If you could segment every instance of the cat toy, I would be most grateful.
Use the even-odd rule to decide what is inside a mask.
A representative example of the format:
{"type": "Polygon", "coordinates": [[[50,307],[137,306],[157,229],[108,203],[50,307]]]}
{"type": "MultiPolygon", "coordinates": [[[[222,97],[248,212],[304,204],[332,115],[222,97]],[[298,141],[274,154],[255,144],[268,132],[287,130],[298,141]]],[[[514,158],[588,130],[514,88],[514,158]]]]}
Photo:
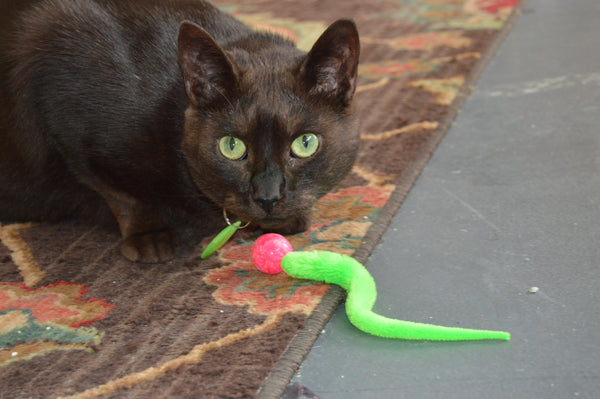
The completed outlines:
{"type": "MultiPolygon", "coordinates": [[[[351,323],[361,331],[380,337],[411,340],[454,341],[479,340],[489,339],[498,340],[511,340],[508,332],[447,327],[388,318],[377,314],[372,311],[377,295],[375,280],[363,265],[351,257],[333,252],[320,250],[310,251],[294,251],[290,242],[280,234],[269,233],[259,237],[255,242],[252,249],[252,259],[258,270],[268,274],[277,274],[283,271],[294,278],[313,280],[341,286],[347,292],[346,305],[346,313],[351,323]]],[[[226,243],[238,229],[244,228],[239,221],[231,224],[224,210],[224,216],[228,226],[218,234],[207,246],[201,255],[201,259],[206,259],[226,243]]]]}
{"type": "Polygon", "coordinates": [[[252,260],[259,270],[272,275],[283,271],[294,278],[320,281],[330,284],[337,284],[347,291],[346,310],[348,318],[353,325],[364,332],[380,337],[410,340],[458,341],[491,339],[500,340],[511,340],[508,332],[447,327],[388,318],[377,314],[372,311],[377,295],[376,287],[374,279],[363,265],[349,256],[323,250],[307,251],[294,251],[288,240],[279,234],[269,233],[258,238],[252,247],[252,260]]]}
{"type": "Polygon", "coordinates": [[[240,220],[232,224],[228,217],[226,209],[224,207],[223,212],[223,216],[228,226],[221,231],[212,239],[204,250],[201,255],[201,259],[205,259],[210,256],[220,248],[234,235],[236,231],[246,228],[251,222],[247,222],[243,227],[240,220]]]}

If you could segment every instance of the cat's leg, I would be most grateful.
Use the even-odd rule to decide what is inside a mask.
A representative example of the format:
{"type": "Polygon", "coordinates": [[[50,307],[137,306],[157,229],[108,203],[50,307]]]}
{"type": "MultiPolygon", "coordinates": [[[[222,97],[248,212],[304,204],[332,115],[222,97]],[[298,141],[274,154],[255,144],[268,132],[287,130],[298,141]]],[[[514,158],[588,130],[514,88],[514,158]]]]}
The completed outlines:
{"type": "Polygon", "coordinates": [[[144,203],[135,198],[125,194],[112,191],[110,192],[103,190],[102,194],[118,222],[123,240],[121,244],[121,252],[125,258],[136,262],[153,263],[164,262],[174,257],[178,244],[177,236],[169,226],[163,213],[158,211],[156,207],[144,203]]]}

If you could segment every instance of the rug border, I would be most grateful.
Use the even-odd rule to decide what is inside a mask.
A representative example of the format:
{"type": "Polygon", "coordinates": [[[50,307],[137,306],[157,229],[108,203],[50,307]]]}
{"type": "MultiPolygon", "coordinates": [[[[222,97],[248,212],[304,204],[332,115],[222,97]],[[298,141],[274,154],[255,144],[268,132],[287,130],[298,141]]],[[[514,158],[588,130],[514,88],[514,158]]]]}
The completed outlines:
{"type": "MultiPolygon", "coordinates": [[[[454,120],[460,111],[484,69],[489,63],[523,11],[524,6],[528,0],[521,0],[514,8],[503,26],[472,70],[463,87],[451,104],[449,112],[445,115],[427,143],[415,159],[408,167],[399,179],[397,186],[374,223],[369,229],[363,239],[360,246],[352,256],[361,263],[365,263],[375,247],[386,231],[395,215],[404,201],[454,120]]],[[[280,399],[294,375],[308,354],[335,310],[342,303],[345,296],[345,290],[333,284],[320,303],[306,320],[305,325],[290,342],[256,394],[256,399],[280,399]]]]}

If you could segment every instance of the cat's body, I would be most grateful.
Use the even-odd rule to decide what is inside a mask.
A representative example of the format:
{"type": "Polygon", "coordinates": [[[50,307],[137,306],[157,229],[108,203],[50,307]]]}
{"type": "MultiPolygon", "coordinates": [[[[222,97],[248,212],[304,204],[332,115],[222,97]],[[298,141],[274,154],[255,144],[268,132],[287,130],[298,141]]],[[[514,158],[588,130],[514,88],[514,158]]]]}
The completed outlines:
{"type": "Polygon", "coordinates": [[[358,147],[358,127],[350,102],[355,87],[358,56],[358,37],[353,23],[341,20],[329,27],[307,56],[278,36],[257,33],[200,0],[3,0],[0,11],[0,222],[50,220],[76,216],[90,217],[108,208],[117,219],[123,238],[122,252],[131,260],[160,261],[172,256],[176,241],[168,226],[168,209],[184,209],[203,223],[197,209],[223,208],[240,220],[252,222],[266,230],[293,232],[308,228],[310,207],[349,171],[358,147]]]}

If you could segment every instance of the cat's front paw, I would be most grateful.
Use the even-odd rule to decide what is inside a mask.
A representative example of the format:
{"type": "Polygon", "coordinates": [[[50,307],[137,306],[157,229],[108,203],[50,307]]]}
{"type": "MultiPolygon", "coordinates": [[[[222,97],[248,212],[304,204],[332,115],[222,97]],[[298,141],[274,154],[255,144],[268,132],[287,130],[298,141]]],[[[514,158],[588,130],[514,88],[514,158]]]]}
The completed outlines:
{"type": "Polygon", "coordinates": [[[178,246],[178,242],[176,234],[169,229],[159,231],[135,234],[124,239],[121,244],[121,252],[124,257],[133,262],[152,263],[159,263],[167,261],[174,257],[178,246]]]}

